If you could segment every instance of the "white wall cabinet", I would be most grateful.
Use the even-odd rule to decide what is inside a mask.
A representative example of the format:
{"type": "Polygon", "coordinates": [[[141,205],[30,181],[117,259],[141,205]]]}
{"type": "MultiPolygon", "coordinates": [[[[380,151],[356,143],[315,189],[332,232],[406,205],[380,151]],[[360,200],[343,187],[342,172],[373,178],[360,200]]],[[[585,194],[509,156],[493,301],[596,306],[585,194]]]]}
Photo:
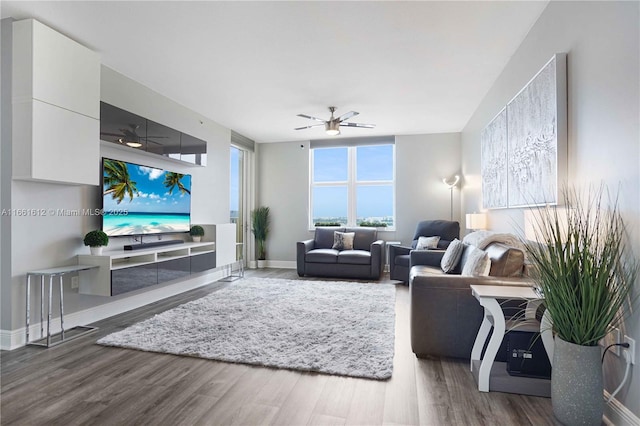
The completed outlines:
{"type": "Polygon", "coordinates": [[[99,122],[100,116],[100,59],[98,54],[35,20],[29,19],[13,22],[12,85],[13,119],[13,179],[39,180],[62,183],[99,185],[100,177],[98,165],[100,156],[99,122]]]}

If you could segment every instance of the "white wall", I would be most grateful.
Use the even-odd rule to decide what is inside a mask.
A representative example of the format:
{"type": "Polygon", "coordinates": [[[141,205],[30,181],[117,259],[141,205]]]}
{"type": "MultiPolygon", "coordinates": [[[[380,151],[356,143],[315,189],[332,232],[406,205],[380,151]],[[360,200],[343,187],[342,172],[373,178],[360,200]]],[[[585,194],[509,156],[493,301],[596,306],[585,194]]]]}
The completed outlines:
{"type": "MultiPolygon", "coordinates": [[[[106,67],[102,67],[101,86],[101,100],[207,141],[208,166],[204,167],[187,165],[176,161],[131,150],[123,150],[103,141],[101,148],[102,156],[158,167],[192,175],[192,223],[212,224],[229,222],[229,163],[230,131],[165,97],[106,67]]],[[[30,270],[76,263],[75,255],[89,251],[81,242],[85,233],[100,226],[99,216],[56,216],[49,215],[44,217],[13,217],[11,221],[11,281],[2,281],[3,296],[10,293],[10,298],[2,298],[2,311],[11,313],[11,324],[2,324],[2,330],[15,330],[24,326],[25,284],[25,273],[30,270]]],[[[39,182],[13,181],[11,185],[11,204],[13,208],[58,209],[80,209],[99,208],[101,204],[101,191],[99,187],[62,185],[39,182]]],[[[106,304],[115,300],[126,300],[128,296],[124,295],[112,298],[82,295],[71,289],[69,283],[64,283],[65,313],[69,314],[106,304]]],[[[130,242],[128,238],[111,238],[110,247],[116,247],[130,242]]],[[[100,163],[94,165],[96,174],[100,174],[100,163]]],[[[2,169],[2,179],[10,179],[2,169]]],[[[73,132],[70,128],[69,136],[73,138],[73,132]]]]}
{"type": "MultiPolygon", "coordinates": [[[[396,136],[396,232],[382,231],[378,235],[383,240],[410,243],[418,221],[429,219],[450,219],[450,192],[440,179],[460,173],[460,133],[396,136]]],[[[258,205],[269,206],[272,214],[272,232],[267,242],[267,259],[271,262],[296,262],[296,242],[313,237],[313,231],[308,230],[309,190],[309,141],[291,142],[258,144],[258,205]]],[[[454,221],[459,219],[459,189],[454,189],[454,221]]]]}
{"type": "MultiPolygon", "coordinates": [[[[517,93],[554,53],[567,52],[568,108],[568,132],[569,176],[576,185],[605,182],[614,191],[620,186],[620,206],[629,226],[636,256],[640,255],[640,147],[639,42],[640,2],[550,2],[541,16],[475,112],[462,133],[462,168],[468,183],[463,190],[463,211],[470,212],[481,206],[480,177],[480,131],[501,108],[517,93]]],[[[523,224],[523,214],[521,209],[489,211],[489,224],[494,230],[513,231],[523,224]]],[[[634,368],[631,380],[617,398],[640,418],[640,369],[634,368]]],[[[618,386],[624,367],[620,359],[609,356],[605,366],[606,387],[611,391],[618,386]]],[[[627,333],[640,342],[640,316],[637,314],[627,322],[627,333]]]]}
{"type": "MultiPolygon", "coordinates": [[[[0,135],[0,209],[5,211],[11,209],[11,186],[12,152],[11,147],[12,117],[11,83],[12,67],[11,49],[12,41],[12,18],[7,18],[0,21],[1,32],[0,67],[0,75],[1,79],[0,92],[1,96],[0,135]]],[[[11,218],[6,215],[0,215],[0,283],[11,282],[11,249],[10,243],[11,235],[11,218]]],[[[11,300],[11,286],[0,285],[0,305],[2,309],[0,313],[0,330],[11,324],[11,314],[12,308],[10,304],[2,305],[2,300],[11,300]]]]}

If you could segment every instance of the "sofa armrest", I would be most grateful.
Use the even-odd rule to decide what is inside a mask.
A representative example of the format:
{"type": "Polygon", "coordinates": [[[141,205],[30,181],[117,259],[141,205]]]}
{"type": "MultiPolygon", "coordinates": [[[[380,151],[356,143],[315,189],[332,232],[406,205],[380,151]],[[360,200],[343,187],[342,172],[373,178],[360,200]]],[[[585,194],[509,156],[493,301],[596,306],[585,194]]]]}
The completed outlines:
{"type": "Polygon", "coordinates": [[[305,276],[305,257],[306,253],[313,249],[315,244],[314,239],[308,239],[310,240],[300,241],[296,243],[297,263],[297,271],[299,276],[305,276]]]}
{"type": "Polygon", "coordinates": [[[394,263],[390,260],[395,259],[396,256],[405,255],[409,255],[412,249],[411,247],[408,247],[396,245],[390,245],[389,248],[389,255],[390,263],[394,263]]]}
{"type": "Polygon", "coordinates": [[[441,261],[446,251],[444,250],[412,250],[410,253],[410,267],[417,265],[424,265],[429,266],[440,267],[441,261]]]}
{"type": "Polygon", "coordinates": [[[385,242],[382,240],[377,240],[371,244],[370,248],[371,258],[371,277],[380,277],[383,271],[384,257],[384,250],[385,242]]]}
{"type": "Polygon", "coordinates": [[[412,351],[420,358],[428,355],[469,359],[474,342],[483,318],[483,309],[472,295],[470,285],[492,285],[531,286],[533,281],[525,278],[475,277],[438,273],[428,266],[413,266],[410,273],[410,330],[412,351]]]}
{"type": "Polygon", "coordinates": [[[504,277],[482,276],[464,276],[452,274],[437,274],[429,273],[428,267],[414,266],[410,272],[410,282],[416,287],[424,286],[434,288],[465,289],[469,289],[469,294],[471,294],[470,285],[477,285],[512,286],[533,286],[534,283],[532,279],[524,277],[504,277]]]}

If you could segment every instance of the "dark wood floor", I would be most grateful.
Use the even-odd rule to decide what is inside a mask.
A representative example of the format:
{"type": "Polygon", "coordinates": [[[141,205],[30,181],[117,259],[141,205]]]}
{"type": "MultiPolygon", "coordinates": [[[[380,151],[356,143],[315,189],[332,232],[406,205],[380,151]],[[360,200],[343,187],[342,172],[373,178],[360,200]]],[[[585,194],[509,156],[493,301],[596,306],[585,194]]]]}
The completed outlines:
{"type": "MultiPolygon", "coordinates": [[[[408,315],[408,288],[398,284],[396,300],[396,333],[393,377],[386,382],[275,369],[100,346],[94,343],[99,338],[175,306],[203,296],[229,284],[215,283],[93,324],[101,328],[96,332],[48,350],[29,346],[1,354],[0,421],[2,425],[73,425],[77,424],[122,425],[225,425],[234,424],[255,425],[270,424],[285,425],[326,424],[374,425],[383,424],[406,425],[553,425],[550,399],[508,394],[478,392],[466,361],[447,359],[417,359],[410,350],[408,315]]],[[[248,271],[247,275],[297,279],[295,271],[279,269],[248,271]]]]}

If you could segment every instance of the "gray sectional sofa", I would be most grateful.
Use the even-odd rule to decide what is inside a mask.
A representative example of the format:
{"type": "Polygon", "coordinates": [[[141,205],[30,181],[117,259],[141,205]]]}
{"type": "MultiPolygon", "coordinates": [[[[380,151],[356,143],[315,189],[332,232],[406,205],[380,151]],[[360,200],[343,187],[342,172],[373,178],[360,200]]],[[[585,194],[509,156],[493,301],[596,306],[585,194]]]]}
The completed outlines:
{"type": "MultiPolygon", "coordinates": [[[[524,253],[519,249],[500,243],[492,243],[485,249],[491,261],[489,276],[464,276],[460,275],[465,259],[464,252],[462,259],[452,274],[445,274],[438,266],[412,266],[410,273],[410,329],[412,350],[419,358],[431,355],[469,359],[474,342],[483,317],[483,309],[472,295],[470,285],[498,285],[523,286],[532,284],[529,278],[523,276],[524,264],[524,253]]],[[[520,301],[513,301],[506,307],[512,309],[511,315],[519,308],[520,301]]],[[[509,317],[509,311],[504,312],[509,317]]]]}
{"type": "Polygon", "coordinates": [[[317,227],[313,239],[297,242],[297,271],[299,276],[314,276],[348,278],[379,280],[383,271],[384,251],[384,241],[377,239],[377,229],[365,227],[346,228],[342,227],[317,227]],[[334,231],[355,233],[353,250],[336,250],[332,248],[334,241],[334,231]]]}

